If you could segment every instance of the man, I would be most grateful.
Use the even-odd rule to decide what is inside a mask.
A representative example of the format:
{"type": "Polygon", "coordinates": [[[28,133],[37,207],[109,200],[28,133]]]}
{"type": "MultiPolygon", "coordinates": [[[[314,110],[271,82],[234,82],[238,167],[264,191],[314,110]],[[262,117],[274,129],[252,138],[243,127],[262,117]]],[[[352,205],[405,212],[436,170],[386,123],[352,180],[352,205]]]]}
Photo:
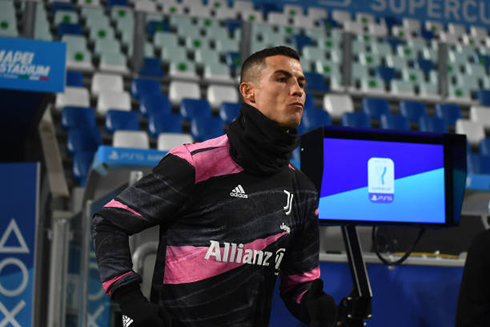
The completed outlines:
{"type": "Polygon", "coordinates": [[[263,50],[252,55],[243,63],[240,88],[244,103],[237,118],[231,123],[227,134],[201,143],[179,146],[170,151],[150,174],[124,191],[95,214],[93,221],[93,235],[101,279],[106,290],[119,304],[129,326],[268,326],[273,292],[277,274],[281,277],[281,295],[289,310],[299,319],[313,326],[331,326],[335,319],[335,305],[333,299],[322,291],[323,284],[320,279],[317,213],[317,196],[314,186],[302,173],[289,164],[292,151],[297,147],[299,138],[296,128],[300,123],[305,99],[305,79],[298,54],[288,47],[277,47],[263,50]],[[139,291],[141,277],[133,272],[127,236],[155,225],[160,225],[160,242],[152,286],[152,302],[148,302],[139,291]]]}

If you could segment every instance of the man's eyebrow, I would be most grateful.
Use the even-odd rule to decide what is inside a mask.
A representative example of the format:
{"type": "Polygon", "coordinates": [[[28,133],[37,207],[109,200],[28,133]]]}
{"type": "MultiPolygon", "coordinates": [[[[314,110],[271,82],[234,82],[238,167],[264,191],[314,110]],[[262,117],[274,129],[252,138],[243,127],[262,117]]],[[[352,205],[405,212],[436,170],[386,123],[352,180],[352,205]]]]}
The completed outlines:
{"type": "MultiPolygon", "coordinates": [[[[286,75],[287,77],[291,77],[293,76],[289,71],[283,70],[277,70],[272,74],[275,75],[283,74],[286,75]]],[[[300,75],[298,78],[298,80],[301,80],[306,82],[306,79],[304,75],[300,75]]]]}

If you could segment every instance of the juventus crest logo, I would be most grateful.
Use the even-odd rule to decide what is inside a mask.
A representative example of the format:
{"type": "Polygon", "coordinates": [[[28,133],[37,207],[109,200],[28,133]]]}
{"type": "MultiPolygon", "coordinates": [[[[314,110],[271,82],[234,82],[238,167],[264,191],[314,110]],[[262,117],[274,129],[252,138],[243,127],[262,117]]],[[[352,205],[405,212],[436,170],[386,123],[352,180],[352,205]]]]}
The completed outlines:
{"type": "Polygon", "coordinates": [[[292,194],[286,190],[284,190],[284,192],[287,196],[287,202],[285,208],[284,206],[285,214],[288,215],[291,213],[292,207],[292,203],[294,195],[295,194],[292,194]]]}

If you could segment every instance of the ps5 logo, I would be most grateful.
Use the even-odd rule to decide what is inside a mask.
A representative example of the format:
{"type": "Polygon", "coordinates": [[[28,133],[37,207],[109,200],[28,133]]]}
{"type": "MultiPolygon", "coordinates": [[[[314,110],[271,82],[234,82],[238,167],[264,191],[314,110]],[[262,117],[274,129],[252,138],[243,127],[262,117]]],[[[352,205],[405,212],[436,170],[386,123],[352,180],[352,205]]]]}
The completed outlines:
{"type": "Polygon", "coordinates": [[[395,169],[393,160],[389,158],[372,157],[368,161],[368,189],[370,201],[377,203],[391,203],[394,199],[394,169],[395,169]]]}

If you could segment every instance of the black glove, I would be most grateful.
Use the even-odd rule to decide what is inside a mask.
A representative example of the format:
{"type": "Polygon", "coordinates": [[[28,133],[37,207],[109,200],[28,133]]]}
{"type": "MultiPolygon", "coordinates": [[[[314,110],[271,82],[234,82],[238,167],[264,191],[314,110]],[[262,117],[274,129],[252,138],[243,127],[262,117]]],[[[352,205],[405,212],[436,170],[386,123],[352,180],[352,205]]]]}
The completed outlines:
{"type": "Polygon", "coordinates": [[[165,327],[165,317],[163,308],[158,305],[148,301],[141,292],[138,284],[132,284],[117,290],[113,296],[114,300],[119,303],[123,316],[123,327],[165,327]]]}
{"type": "Polygon", "coordinates": [[[323,291],[323,282],[320,278],[313,281],[313,282],[309,291],[305,295],[305,306],[310,320],[309,327],[333,327],[336,323],[337,309],[334,298],[323,291]]]}

